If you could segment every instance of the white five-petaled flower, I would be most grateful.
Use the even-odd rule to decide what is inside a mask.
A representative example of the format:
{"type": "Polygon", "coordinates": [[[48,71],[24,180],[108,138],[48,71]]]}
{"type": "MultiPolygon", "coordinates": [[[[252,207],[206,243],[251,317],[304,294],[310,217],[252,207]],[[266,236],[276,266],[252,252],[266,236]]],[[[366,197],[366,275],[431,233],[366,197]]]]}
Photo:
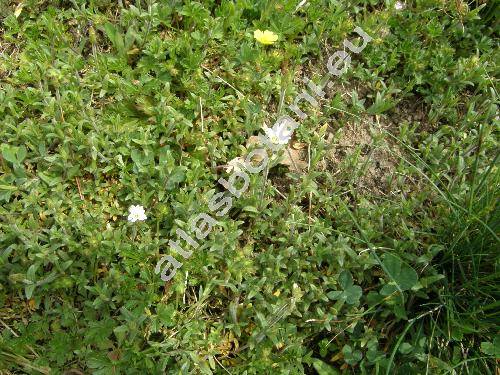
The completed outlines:
{"type": "Polygon", "coordinates": [[[128,221],[133,222],[146,220],[147,216],[145,215],[145,211],[143,206],[137,205],[135,206],[133,205],[129,207],[129,210],[128,221]]]}
{"type": "Polygon", "coordinates": [[[405,6],[404,3],[403,3],[399,1],[397,1],[394,6],[394,7],[396,10],[400,10],[404,9],[405,6]]]}
{"type": "Polygon", "coordinates": [[[289,141],[291,137],[293,132],[286,127],[286,123],[275,124],[274,128],[270,128],[263,124],[262,130],[263,129],[270,142],[275,145],[286,145],[289,141]]]}
{"type": "Polygon", "coordinates": [[[230,173],[231,171],[239,172],[243,169],[240,168],[244,165],[245,160],[241,157],[236,157],[228,162],[226,167],[225,168],[226,172],[230,173]]]}

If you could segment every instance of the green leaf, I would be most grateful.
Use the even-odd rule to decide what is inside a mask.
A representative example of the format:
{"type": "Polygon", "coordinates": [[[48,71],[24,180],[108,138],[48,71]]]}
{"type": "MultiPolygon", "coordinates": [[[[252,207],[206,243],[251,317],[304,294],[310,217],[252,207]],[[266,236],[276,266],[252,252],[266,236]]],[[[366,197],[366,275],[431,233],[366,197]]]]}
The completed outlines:
{"type": "Polygon", "coordinates": [[[354,365],[362,359],[362,355],[361,351],[357,350],[353,350],[350,345],[345,345],[342,350],[342,352],[344,355],[344,359],[346,363],[350,365],[354,365]]]}
{"type": "Polygon", "coordinates": [[[366,111],[370,114],[380,114],[392,108],[396,105],[396,103],[391,101],[390,99],[384,98],[380,92],[377,92],[375,101],[374,102],[366,111]]]}
{"type": "Polygon", "coordinates": [[[142,165],[142,157],[140,152],[134,149],[131,152],[131,157],[135,164],[139,167],[142,165]]]}
{"type": "Polygon", "coordinates": [[[47,185],[52,186],[54,186],[58,184],[61,180],[61,178],[59,177],[52,177],[47,175],[42,172],[38,172],[38,175],[42,181],[44,181],[47,185]]]}
{"type": "Polygon", "coordinates": [[[342,271],[339,277],[339,281],[340,285],[344,290],[348,288],[353,285],[353,280],[352,276],[350,272],[343,270],[345,271],[342,271]]]}
{"type": "Polygon", "coordinates": [[[312,363],[315,370],[317,371],[318,375],[336,375],[340,374],[340,372],[331,366],[322,361],[318,359],[314,358],[312,363]]]}
{"type": "Polygon", "coordinates": [[[166,190],[171,190],[175,188],[178,184],[184,181],[185,177],[185,169],[186,168],[178,166],[180,167],[175,167],[174,171],[167,177],[166,190]]]}
{"type": "Polygon", "coordinates": [[[14,164],[18,163],[18,161],[16,155],[16,147],[7,145],[8,144],[2,144],[1,148],[1,152],[4,159],[14,164]]]}
{"type": "Polygon", "coordinates": [[[34,284],[30,284],[25,286],[25,295],[27,299],[29,299],[31,298],[34,291],[36,285],[34,284]]]}
{"type": "Polygon", "coordinates": [[[26,276],[27,279],[31,281],[35,281],[35,277],[37,268],[38,268],[39,264],[32,264],[28,269],[26,276]]]}
{"type": "Polygon", "coordinates": [[[0,184],[0,190],[9,191],[16,191],[17,189],[17,187],[15,186],[6,185],[0,184]]]}
{"type": "Polygon", "coordinates": [[[256,207],[250,206],[245,206],[242,210],[244,211],[258,214],[259,212],[256,207]]]}
{"type": "Polygon", "coordinates": [[[411,267],[405,263],[403,263],[401,259],[396,256],[392,254],[385,254],[383,260],[383,264],[386,270],[389,274],[388,276],[392,279],[391,281],[395,282],[399,288],[403,291],[411,289],[418,281],[418,276],[415,270],[411,267]]]}
{"type": "Polygon", "coordinates": [[[391,281],[383,286],[380,291],[380,295],[385,296],[391,295],[391,294],[396,292],[398,289],[396,285],[396,283],[391,281]]]}
{"type": "Polygon", "coordinates": [[[399,348],[399,352],[403,354],[409,354],[413,350],[413,346],[410,344],[406,342],[404,343],[402,343],[399,348]]]}
{"type": "Polygon", "coordinates": [[[118,340],[119,343],[123,342],[129,329],[127,325],[122,325],[113,329],[113,331],[118,340]]]}
{"type": "Polygon", "coordinates": [[[410,289],[415,285],[417,284],[418,280],[418,276],[416,272],[412,267],[405,265],[402,266],[401,272],[399,276],[396,280],[401,289],[402,290],[406,290],[410,289]]]}
{"type": "Polygon", "coordinates": [[[17,150],[17,161],[18,163],[22,163],[25,158],[26,158],[27,154],[27,150],[25,146],[23,145],[24,146],[20,146],[17,150]]]}
{"type": "Polygon", "coordinates": [[[93,354],[88,358],[87,362],[87,366],[92,369],[98,369],[107,367],[110,364],[109,359],[105,356],[101,354],[93,354]]]}
{"type": "Polygon", "coordinates": [[[335,300],[339,298],[343,293],[342,291],[331,291],[327,293],[327,297],[333,300],[335,300]]]}
{"type": "Polygon", "coordinates": [[[362,295],[362,288],[357,285],[353,285],[345,289],[344,293],[345,299],[347,304],[355,304],[359,303],[359,301],[362,295]]]}
{"type": "Polygon", "coordinates": [[[498,359],[499,357],[500,359],[500,335],[496,335],[492,342],[482,342],[481,345],[481,349],[485,354],[493,356],[498,359]]]}
{"type": "Polygon", "coordinates": [[[121,32],[112,24],[108,22],[104,26],[104,31],[107,37],[108,37],[119,54],[124,54],[125,50],[125,45],[123,36],[121,32]]]}
{"type": "Polygon", "coordinates": [[[435,275],[421,278],[420,280],[420,284],[425,288],[434,283],[444,278],[445,276],[440,274],[439,275],[435,275]]]}
{"type": "Polygon", "coordinates": [[[174,322],[173,316],[174,318],[175,311],[174,307],[170,305],[159,305],[157,309],[157,314],[159,319],[164,326],[169,327],[169,326],[173,326],[174,322]]]}
{"type": "Polygon", "coordinates": [[[399,275],[401,269],[401,265],[402,261],[397,257],[391,254],[387,254],[384,256],[383,263],[387,271],[389,274],[390,278],[395,279],[397,275],[399,275]]]}

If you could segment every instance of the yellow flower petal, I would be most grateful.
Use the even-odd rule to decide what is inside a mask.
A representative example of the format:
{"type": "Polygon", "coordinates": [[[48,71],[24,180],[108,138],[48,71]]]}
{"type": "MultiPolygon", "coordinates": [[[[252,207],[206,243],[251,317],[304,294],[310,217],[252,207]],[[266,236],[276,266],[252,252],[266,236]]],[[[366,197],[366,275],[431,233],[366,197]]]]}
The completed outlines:
{"type": "Polygon", "coordinates": [[[258,40],[258,39],[262,38],[263,32],[260,30],[258,29],[254,31],[254,38],[258,40]]]}
{"type": "Polygon", "coordinates": [[[266,45],[270,45],[274,43],[278,40],[278,35],[273,32],[268,30],[262,31],[258,29],[254,31],[254,38],[260,43],[266,45]]]}

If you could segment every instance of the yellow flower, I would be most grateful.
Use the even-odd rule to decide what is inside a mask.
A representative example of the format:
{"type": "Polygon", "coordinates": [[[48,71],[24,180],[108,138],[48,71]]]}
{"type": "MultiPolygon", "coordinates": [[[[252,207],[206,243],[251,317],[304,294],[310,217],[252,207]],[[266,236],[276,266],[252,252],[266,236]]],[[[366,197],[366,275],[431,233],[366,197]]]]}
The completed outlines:
{"type": "Polygon", "coordinates": [[[259,42],[265,45],[270,45],[277,41],[278,39],[278,35],[273,32],[268,30],[262,31],[258,29],[254,31],[254,38],[259,42]]]}

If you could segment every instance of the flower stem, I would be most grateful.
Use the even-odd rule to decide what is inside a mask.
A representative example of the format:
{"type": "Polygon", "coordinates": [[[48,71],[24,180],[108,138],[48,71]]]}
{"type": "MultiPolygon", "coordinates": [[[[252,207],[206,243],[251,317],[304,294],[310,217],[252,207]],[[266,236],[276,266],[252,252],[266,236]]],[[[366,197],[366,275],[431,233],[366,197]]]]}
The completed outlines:
{"type": "Polygon", "coordinates": [[[267,182],[269,168],[269,164],[267,164],[264,171],[264,180],[262,186],[261,194],[260,199],[260,203],[258,203],[262,206],[260,208],[262,209],[264,195],[267,182]]]}

